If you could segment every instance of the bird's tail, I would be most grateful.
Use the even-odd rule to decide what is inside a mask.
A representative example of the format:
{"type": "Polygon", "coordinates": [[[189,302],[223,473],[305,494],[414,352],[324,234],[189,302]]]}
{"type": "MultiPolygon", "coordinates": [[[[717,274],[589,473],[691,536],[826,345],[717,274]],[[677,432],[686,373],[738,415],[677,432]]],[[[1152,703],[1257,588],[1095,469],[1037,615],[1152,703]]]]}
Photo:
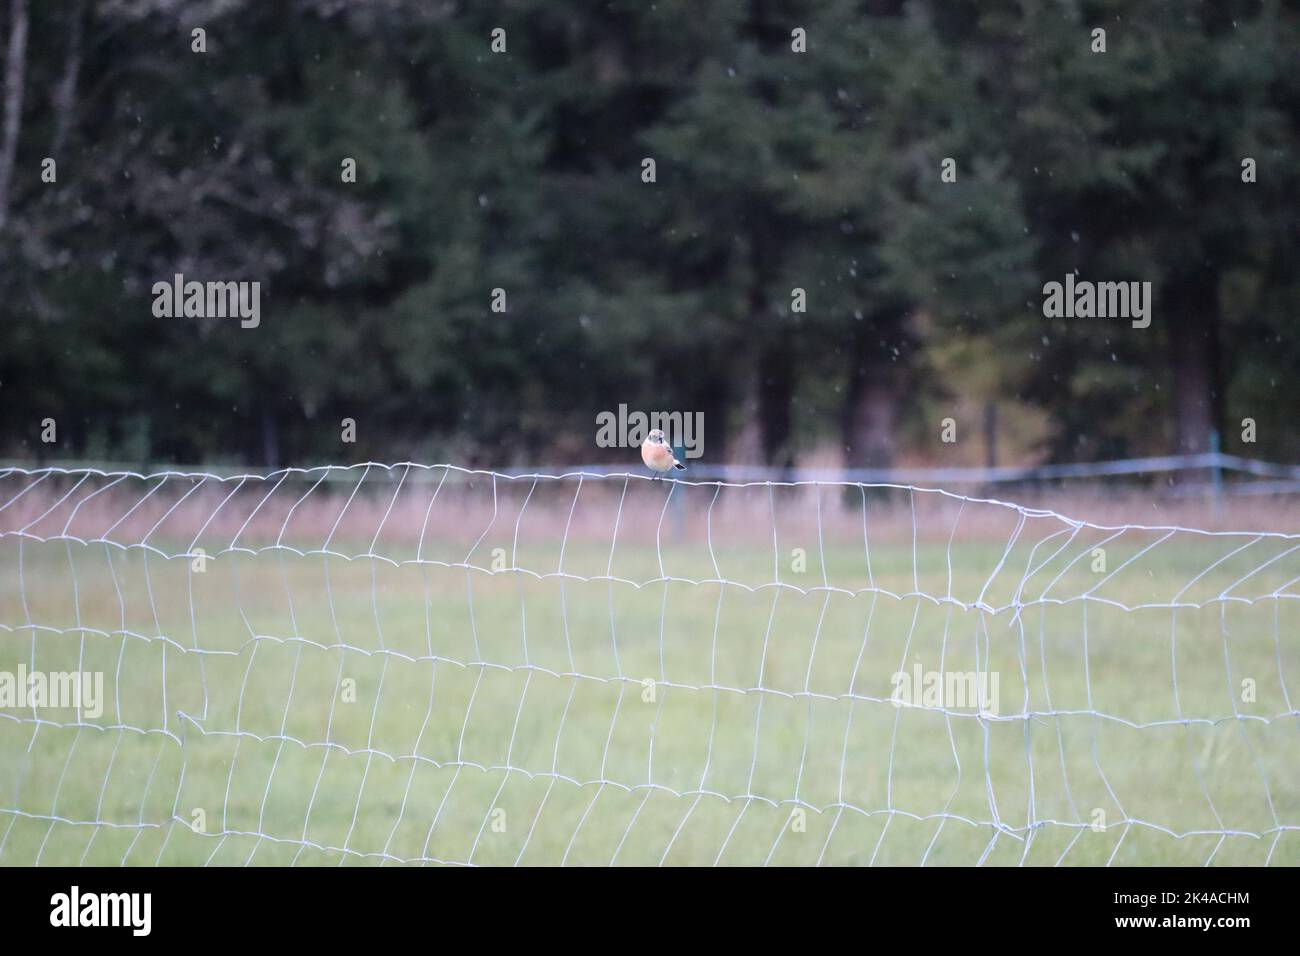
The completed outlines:
{"type": "Polygon", "coordinates": [[[674,461],[674,470],[685,470],[685,465],[678,461],[674,461]]]}

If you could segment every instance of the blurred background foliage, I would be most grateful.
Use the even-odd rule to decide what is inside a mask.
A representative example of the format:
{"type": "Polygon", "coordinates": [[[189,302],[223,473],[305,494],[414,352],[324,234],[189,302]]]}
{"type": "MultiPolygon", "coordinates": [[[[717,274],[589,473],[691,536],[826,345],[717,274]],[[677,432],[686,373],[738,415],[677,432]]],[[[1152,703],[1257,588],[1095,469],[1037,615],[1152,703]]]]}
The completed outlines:
{"type": "Polygon", "coordinates": [[[851,465],[1086,459],[1207,449],[1211,430],[1222,431],[1225,450],[1278,460],[1300,459],[1300,282],[1296,196],[1300,195],[1300,5],[1274,0],[870,0],[695,2],[332,0],[0,0],[0,456],[272,465],[379,459],[506,465],[604,461],[627,453],[595,448],[595,414],[619,407],[705,413],[706,459],[783,464],[818,456],[851,465]],[[1134,330],[1125,319],[1045,319],[1041,286],[1076,271],[1080,279],[1151,281],[1155,295],[1151,328],[1134,330]],[[262,323],[153,317],[151,284],[180,272],[188,279],[261,281],[262,323]],[[939,420],[957,418],[959,443],[939,443],[939,420]],[[58,445],[40,443],[43,418],[58,422],[58,445]],[[342,418],[357,420],[357,443],[340,444],[342,418]],[[1245,417],[1257,420],[1258,444],[1240,443],[1245,417]],[[40,181],[43,158],[57,160],[57,183],[40,181]],[[957,182],[939,181],[943,158],[956,159],[957,182]],[[1242,183],[1243,157],[1258,162],[1258,182],[1242,183]],[[207,53],[191,52],[193,28],[206,30],[207,53]],[[356,159],[357,182],[341,181],[343,158],[356,159]],[[643,158],[655,158],[657,182],[641,181],[643,158]],[[791,51],[794,28],[806,30],[807,53],[791,51]],[[506,289],[508,311],[490,311],[496,287],[506,289]],[[794,287],[807,290],[806,312],[791,310],[794,287]],[[1093,53],[1093,28],[1105,28],[1107,52],[1093,53]],[[496,27],[506,30],[506,53],[489,49],[496,27]]]}

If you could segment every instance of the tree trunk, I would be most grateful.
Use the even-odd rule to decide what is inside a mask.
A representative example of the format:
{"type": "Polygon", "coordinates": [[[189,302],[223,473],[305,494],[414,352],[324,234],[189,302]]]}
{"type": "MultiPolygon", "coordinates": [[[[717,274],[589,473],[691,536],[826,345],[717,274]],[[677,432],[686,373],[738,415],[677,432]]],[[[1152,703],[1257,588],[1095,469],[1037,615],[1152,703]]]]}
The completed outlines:
{"type": "Polygon", "coordinates": [[[10,32],[3,83],[4,112],[3,127],[0,131],[0,232],[6,226],[10,205],[10,193],[21,120],[28,25],[27,0],[11,0],[10,32]]]}
{"type": "Polygon", "coordinates": [[[280,466],[280,452],[279,431],[275,417],[270,408],[264,405],[260,419],[261,447],[262,466],[269,468],[274,468],[280,466]]]}
{"type": "Polygon", "coordinates": [[[1211,431],[1221,431],[1224,405],[1219,352],[1217,286],[1217,277],[1212,270],[1203,268],[1168,284],[1167,303],[1164,314],[1168,316],[1168,349],[1173,388],[1173,419],[1175,435],[1175,454],[1197,454],[1209,451],[1211,431]]]}
{"type": "Polygon", "coordinates": [[[739,401],[740,413],[736,431],[727,444],[728,461],[734,464],[747,465],[759,464],[761,457],[761,440],[760,435],[758,390],[754,375],[744,376],[743,391],[739,401]]]}
{"type": "MultiPolygon", "coordinates": [[[[703,436],[696,435],[697,441],[701,441],[701,458],[694,460],[716,465],[726,462],[730,452],[728,410],[730,406],[730,383],[723,372],[719,371],[701,386],[701,391],[694,397],[695,405],[702,413],[703,436]]],[[[693,461],[689,460],[685,463],[690,467],[693,461]]]]}
{"type": "Polygon", "coordinates": [[[759,453],[763,465],[787,469],[793,467],[792,409],[795,378],[794,345],[789,318],[773,309],[766,288],[767,278],[777,272],[780,244],[774,237],[780,232],[772,222],[759,219],[751,222],[749,237],[750,276],[749,281],[749,320],[757,331],[758,348],[754,368],[756,393],[755,398],[759,453]]]}
{"type": "Polygon", "coordinates": [[[75,111],[76,91],[82,60],[83,23],[85,18],[85,0],[79,0],[73,12],[63,75],[52,96],[52,104],[55,117],[55,127],[51,147],[51,155],[57,159],[65,144],[73,123],[75,111]]]}
{"type": "Polygon", "coordinates": [[[870,369],[860,360],[852,369],[844,403],[841,428],[845,467],[850,468],[892,468],[896,449],[895,437],[899,394],[899,389],[892,369],[870,369]]]}
{"type": "Polygon", "coordinates": [[[760,355],[758,366],[758,419],[760,424],[761,452],[764,465],[790,469],[794,463],[792,435],[792,412],[794,381],[794,368],[791,343],[788,334],[782,333],[766,345],[760,355]]]}
{"type": "Polygon", "coordinates": [[[996,402],[990,400],[986,402],[984,412],[984,431],[986,454],[986,465],[990,470],[998,467],[998,450],[997,443],[998,421],[998,411],[996,402]]]}
{"type": "Polygon", "coordinates": [[[841,439],[844,449],[844,463],[847,468],[889,468],[893,466],[897,447],[896,436],[898,413],[903,387],[903,374],[898,365],[878,358],[869,349],[868,343],[876,344],[882,337],[902,342],[900,330],[906,311],[900,307],[880,312],[872,316],[870,321],[857,324],[851,346],[850,365],[841,416],[841,439]]]}

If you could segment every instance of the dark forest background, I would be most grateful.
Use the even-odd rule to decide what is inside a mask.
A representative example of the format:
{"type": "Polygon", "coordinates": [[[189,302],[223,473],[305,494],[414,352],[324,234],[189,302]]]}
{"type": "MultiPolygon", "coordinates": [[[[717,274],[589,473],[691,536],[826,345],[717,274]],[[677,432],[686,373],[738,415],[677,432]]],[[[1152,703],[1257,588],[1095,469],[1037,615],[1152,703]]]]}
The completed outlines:
{"type": "Polygon", "coordinates": [[[586,462],[623,454],[595,448],[595,414],[619,407],[705,413],[705,459],[782,464],[827,449],[849,466],[987,458],[992,433],[1002,460],[1082,460],[1205,449],[1217,429],[1225,450],[1273,460],[1300,460],[1300,226],[1300,6],[1275,0],[984,0],[776,2],[426,2],[395,0],[0,0],[0,457],[269,465],[401,459],[499,465],[586,462]],[[261,281],[262,322],[154,318],[151,285],[181,272],[189,279],[261,281]],[[1077,270],[1080,279],[1151,281],[1154,321],[1044,318],[1042,285],[1077,270]],[[938,442],[943,417],[957,419],[958,445],[938,442]],[[44,418],[58,422],[58,445],[40,442],[44,418]],[[357,421],[356,444],[340,444],[342,418],[357,421]],[[1242,444],[1242,418],[1257,421],[1257,443],[1242,444]],[[943,158],[956,159],[957,182],[940,182],[943,158]],[[491,312],[492,289],[506,289],[507,312],[491,312]],[[807,312],[791,311],[793,288],[807,290],[807,312]],[[57,161],[57,182],[41,182],[44,158],[57,161]],[[357,182],[341,181],[345,157],[357,160],[357,182]],[[657,182],[642,182],[643,158],[655,158],[657,182]],[[207,52],[192,52],[192,29],[205,29],[207,52]],[[806,30],[807,53],[792,52],[793,29],[806,30]],[[506,53],[491,52],[493,29],[505,29],[506,53]],[[1257,182],[1242,182],[1244,158],[1256,160],[1257,182]],[[1095,27],[1106,29],[1106,53],[1092,52],[1095,27]]]}

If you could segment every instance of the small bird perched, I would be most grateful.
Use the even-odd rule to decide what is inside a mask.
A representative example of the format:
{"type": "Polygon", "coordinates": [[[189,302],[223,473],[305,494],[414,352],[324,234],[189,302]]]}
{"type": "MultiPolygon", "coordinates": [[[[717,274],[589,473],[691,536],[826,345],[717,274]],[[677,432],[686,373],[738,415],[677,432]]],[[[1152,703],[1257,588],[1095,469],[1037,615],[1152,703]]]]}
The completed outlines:
{"type": "Polygon", "coordinates": [[[663,473],[673,469],[684,470],[685,466],[676,459],[671,448],[667,443],[662,430],[656,429],[649,432],[641,447],[641,454],[644,464],[657,473],[656,478],[663,473]]]}

